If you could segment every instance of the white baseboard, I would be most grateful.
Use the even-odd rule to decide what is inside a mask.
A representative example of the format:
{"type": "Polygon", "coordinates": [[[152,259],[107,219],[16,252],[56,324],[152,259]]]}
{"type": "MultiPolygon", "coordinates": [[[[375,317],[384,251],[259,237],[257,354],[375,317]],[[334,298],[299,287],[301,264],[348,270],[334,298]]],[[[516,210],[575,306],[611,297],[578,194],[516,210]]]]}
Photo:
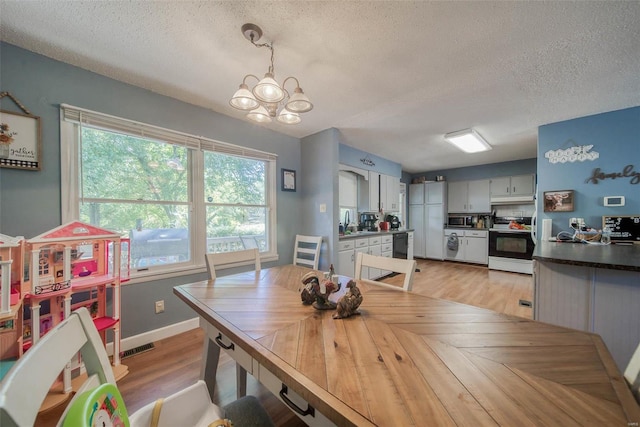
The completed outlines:
{"type": "MultiPolygon", "coordinates": [[[[199,318],[197,317],[191,319],[146,332],[121,340],[121,352],[128,350],[173,336],[199,327],[199,318]]],[[[109,355],[113,355],[113,342],[107,342],[106,349],[109,355]]]]}

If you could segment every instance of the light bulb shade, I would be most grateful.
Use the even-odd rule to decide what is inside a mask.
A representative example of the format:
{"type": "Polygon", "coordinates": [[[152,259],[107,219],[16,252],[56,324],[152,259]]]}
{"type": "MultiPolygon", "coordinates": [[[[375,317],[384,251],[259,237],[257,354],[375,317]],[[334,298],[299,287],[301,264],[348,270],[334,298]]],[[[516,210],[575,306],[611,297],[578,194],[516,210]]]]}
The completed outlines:
{"type": "Polygon", "coordinates": [[[313,107],[313,105],[308,98],[304,93],[301,88],[297,87],[294,92],[285,105],[286,109],[292,112],[300,113],[304,113],[310,111],[313,107]]]}
{"type": "Polygon", "coordinates": [[[275,80],[271,73],[266,73],[264,78],[253,88],[253,95],[259,100],[264,102],[273,103],[277,103],[283,100],[285,96],[285,93],[275,80]]]}
{"type": "Polygon", "coordinates": [[[489,150],[493,148],[473,129],[466,129],[466,130],[449,133],[444,136],[445,140],[446,140],[461,150],[470,153],[474,153],[489,150]]]}
{"type": "Polygon", "coordinates": [[[284,124],[297,124],[301,122],[301,119],[298,113],[289,111],[285,108],[283,108],[277,117],[277,121],[284,124]]]}
{"type": "Polygon", "coordinates": [[[259,123],[270,123],[272,120],[268,112],[265,107],[261,106],[259,106],[259,107],[251,111],[247,114],[247,117],[252,120],[259,123]]]}
{"type": "Polygon", "coordinates": [[[256,109],[259,105],[253,94],[249,91],[247,85],[243,83],[233,96],[230,101],[231,106],[237,109],[246,111],[256,109]]]}

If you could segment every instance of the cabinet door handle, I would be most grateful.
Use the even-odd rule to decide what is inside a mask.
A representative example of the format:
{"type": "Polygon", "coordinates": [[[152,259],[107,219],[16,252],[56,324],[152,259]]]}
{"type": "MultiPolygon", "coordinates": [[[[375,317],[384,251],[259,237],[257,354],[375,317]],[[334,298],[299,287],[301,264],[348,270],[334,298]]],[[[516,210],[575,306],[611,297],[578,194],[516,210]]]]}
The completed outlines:
{"type": "Polygon", "coordinates": [[[220,332],[216,338],[215,337],[215,342],[221,347],[224,349],[229,350],[234,350],[234,344],[232,343],[228,346],[223,343],[222,340],[222,336],[220,332]]]}
{"type": "Polygon", "coordinates": [[[287,405],[294,411],[299,414],[303,416],[310,415],[315,418],[315,409],[309,404],[307,404],[307,408],[308,409],[304,410],[297,406],[294,402],[289,399],[287,395],[288,389],[286,385],[282,383],[282,387],[279,393],[280,396],[287,405]]]}
{"type": "Polygon", "coordinates": [[[355,259],[355,254],[353,253],[352,252],[351,261],[354,261],[355,259]]]}
{"type": "Polygon", "coordinates": [[[515,193],[516,192],[516,188],[514,185],[512,192],[515,193]]]}

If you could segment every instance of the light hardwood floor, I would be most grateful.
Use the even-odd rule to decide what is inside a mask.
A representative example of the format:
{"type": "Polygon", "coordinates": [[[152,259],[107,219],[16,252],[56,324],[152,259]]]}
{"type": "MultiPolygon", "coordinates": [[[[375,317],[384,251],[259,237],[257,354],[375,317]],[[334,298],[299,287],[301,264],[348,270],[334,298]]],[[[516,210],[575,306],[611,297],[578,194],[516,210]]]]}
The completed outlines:
{"type": "MultiPolygon", "coordinates": [[[[533,285],[532,276],[528,275],[490,270],[486,267],[452,262],[417,260],[419,272],[414,273],[413,292],[493,310],[499,312],[532,319],[532,308],[518,305],[520,300],[533,301],[533,285]]],[[[130,413],[158,398],[166,396],[195,382],[199,376],[203,334],[199,328],[155,343],[155,349],[123,359],[123,363],[129,367],[129,374],[117,383],[130,413]]],[[[286,427],[305,426],[289,409],[250,375],[247,379],[247,393],[258,397],[277,425],[286,427]]],[[[235,363],[222,351],[217,376],[215,403],[225,405],[235,399],[235,363]]],[[[60,413],[53,410],[38,417],[37,426],[54,426],[60,413]]],[[[390,283],[402,282],[403,276],[399,275],[384,280],[390,283]]]]}

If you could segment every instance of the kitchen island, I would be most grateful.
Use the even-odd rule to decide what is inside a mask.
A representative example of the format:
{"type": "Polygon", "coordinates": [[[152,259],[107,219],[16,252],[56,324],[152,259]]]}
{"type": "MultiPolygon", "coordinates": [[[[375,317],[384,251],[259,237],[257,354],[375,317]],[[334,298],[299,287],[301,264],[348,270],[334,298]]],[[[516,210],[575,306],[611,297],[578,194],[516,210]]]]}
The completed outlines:
{"type": "Polygon", "coordinates": [[[536,245],[533,256],[534,262],[534,319],[544,322],[599,334],[604,340],[619,368],[623,371],[640,341],[640,245],[594,245],[579,243],[553,242],[541,242],[536,245]]]}

